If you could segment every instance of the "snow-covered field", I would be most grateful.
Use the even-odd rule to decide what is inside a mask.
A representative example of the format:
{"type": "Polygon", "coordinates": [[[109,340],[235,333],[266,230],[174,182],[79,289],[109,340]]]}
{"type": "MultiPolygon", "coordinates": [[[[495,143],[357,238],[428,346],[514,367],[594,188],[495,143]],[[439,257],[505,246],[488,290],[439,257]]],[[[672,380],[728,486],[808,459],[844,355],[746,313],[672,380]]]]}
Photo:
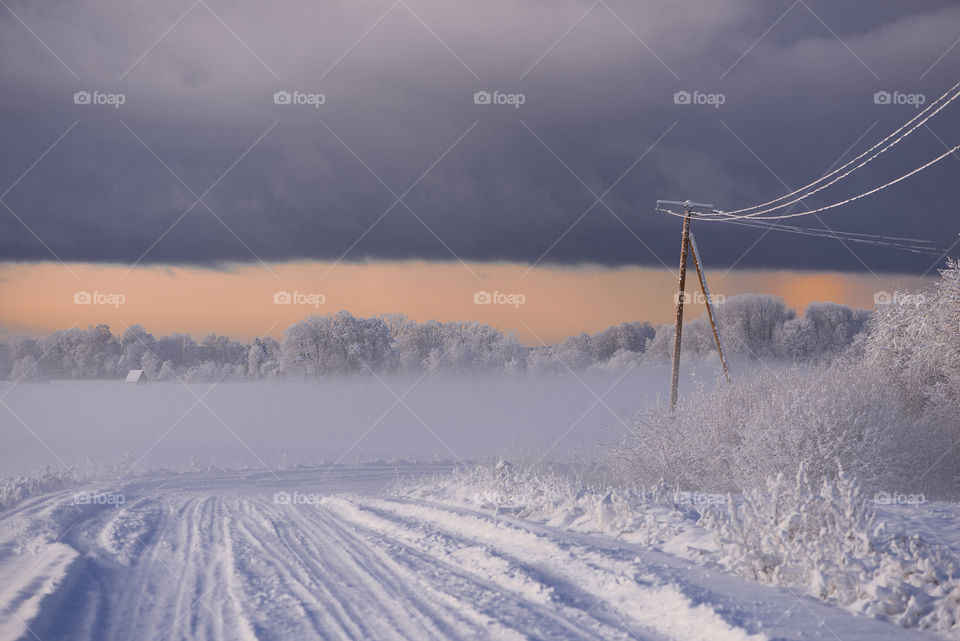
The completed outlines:
{"type": "MultiPolygon", "coordinates": [[[[120,460],[127,451],[135,452],[139,470],[162,467],[189,469],[190,459],[232,467],[276,468],[284,465],[399,458],[456,460],[496,454],[511,448],[547,452],[553,459],[624,438],[624,418],[639,407],[667,394],[668,366],[647,366],[624,373],[596,372],[542,376],[336,377],[327,380],[206,384],[152,383],[142,386],[110,381],[55,381],[48,383],[0,383],[0,396],[11,412],[0,413],[5,448],[0,448],[0,476],[44,464],[72,464],[85,457],[108,464],[120,460]]],[[[712,386],[712,365],[684,372],[684,389],[698,379],[712,386]]]]}
{"type": "MultiPolygon", "coordinates": [[[[846,612],[789,589],[748,581],[649,545],[602,533],[580,532],[566,524],[523,520],[488,509],[384,492],[399,478],[447,471],[443,465],[392,466],[370,465],[259,472],[154,475],[123,483],[72,488],[25,501],[0,517],[0,638],[5,639],[440,639],[887,639],[938,638],[846,612]]],[[[946,537],[956,537],[957,512],[924,520],[946,537]]]]}

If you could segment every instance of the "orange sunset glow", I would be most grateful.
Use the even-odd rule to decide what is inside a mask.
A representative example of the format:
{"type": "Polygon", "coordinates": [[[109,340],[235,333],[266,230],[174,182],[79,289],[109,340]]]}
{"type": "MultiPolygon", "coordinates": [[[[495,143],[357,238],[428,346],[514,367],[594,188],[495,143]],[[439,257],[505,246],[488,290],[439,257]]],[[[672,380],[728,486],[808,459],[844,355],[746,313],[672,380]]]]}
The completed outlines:
{"type": "MultiPolygon", "coordinates": [[[[418,321],[478,320],[506,330],[515,330],[527,344],[552,343],[582,331],[592,332],[626,321],[647,320],[657,325],[673,319],[676,273],[661,268],[535,267],[516,264],[403,262],[340,263],[312,262],[233,266],[216,269],[156,266],[132,268],[83,264],[8,264],[0,268],[0,325],[6,339],[18,334],[37,335],[60,329],[108,323],[116,334],[136,323],[157,334],[181,332],[199,335],[213,332],[245,340],[262,334],[279,338],[286,328],[305,316],[346,310],[359,317],[401,312],[418,321]],[[474,304],[475,292],[522,295],[512,303],[474,304]],[[289,303],[274,303],[278,291],[298,297],[289,303]],[[90,294],[90,303],[73,302],[78,291],[90,294]]],[[[914,276],[742,270],[725,273],[720,269],[708,274],[712,294],[727,296],[750,292],[779,295],[800,314],[811,301],[829,301],[872,309],[875,292],[924,289],[933,279],[914,276]]],[[[687,320],[702,314],[701,305],[688,306],[687,320]]],[[[688,292],[697,286],[695,279],[688,279],[688,292]]]]}

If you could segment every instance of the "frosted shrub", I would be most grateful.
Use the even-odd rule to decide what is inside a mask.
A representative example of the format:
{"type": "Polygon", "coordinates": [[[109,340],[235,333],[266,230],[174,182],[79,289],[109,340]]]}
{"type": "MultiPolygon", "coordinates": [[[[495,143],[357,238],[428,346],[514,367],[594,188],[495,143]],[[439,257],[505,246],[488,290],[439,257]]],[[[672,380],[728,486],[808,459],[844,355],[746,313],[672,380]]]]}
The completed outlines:
{"type": "Polygon", "coordinates": [[[951,259],[932,291],[910,294],[898,293],[872,319],[870,332],[863,346],[863,365],[883,377],[891,394],[915,422],[914,433],[919,444],[925,444],[933,459],[922,468],[927,483],[932,489],[955,496],[960,470],[960,460],[952,446],[960,439],[960,263],[951,259]]]}
{"type": "Polygon", "coordinates": [[[738,573],[754,580],[785,585],[805,585],[819,597],[849,603],[858,598],[860,577],[865,568],[863,559],[875,554],[871,534],[875,518],[860,493],[859,484],[841,470],[835,481],[822,480],[819,484],[812,482],[802,466],[791,483],[782,473],[767,480],[765,486],[745,492],[739,502],[730,501],[726,513],[709,512],[701,522],[714,530],[721,546],[723,561],[738,573]]]}
{"type": "Polygon", "coordinates": [[[462,492],[468,492],[470,496],[462,496],[472,504],[482,508],[511,513],[525,517],[549,515],[559,506],[575,502],[579,491],[575,484],[568,479],[548,469],[538,469],[527,466],[516,466],[502,459],[494,466],[480,465],[470,468],[460,468],[457,472],[457,484],[462,492]]]}
{"type": "Polygon", "coordinates": [[[77,478],[71,469],[46,466],[31,473],[22,472],[6,478],[0,479],[0,512],[5,511],[29,497],[64,488],[76,482],[77,478]]]}
{"type": "Polygon", "coordinates": [[[673,505],[674,495],[661,484],[647,490],[636,484],[607,485],[604,474],[585,461],[586,469],[570,465],[556,469],[552,466],[522,462],[515,464],[501,460],[495,464],[483,464],[458,468],[452,473],[425,482],[421,476],[409,483],[399,483],[392,488],[391,494],[407,498],[440,500],[565,527],[575,523],[584,530],[617,533],[647,529],[652,538],[664,529],[655,519],[651,526],[649,515],[637,513],[637,507],[645,505],[673,505]],[[588,475],[595,478],[593,482],[587,480],[588,475]]]}
{"type": "Polygon", "coordinates": [[[691,489],[737,490],[762,486],[767,477],[803,466],[814,482],[835,475],[837,459],[868,488],[897,487],[936,496],[957,496],[960,461],[954,446],[960,438],[960,271],[952,261],[933,292],[920,295],[899,294],[869,322],[869,332],[832,363],[787,369],[763,368],[755,378],[720,384],[709,394],[699,389],[682,400],[675,412],[661,406],[634,416],[628,436],[616,453],[640,481],[653,482],[661,478],[691,489]]]}
{"type": "Polygon", "coordinates": [[[720,561],[741,576],[766,583],[793,586],[822,599],[874,617],[890,620],[904,627],[960,634],[960,570],[953,552],[943,546],[931,545],[919,536],[907,536],[901,532],[888,532],[884,524],[877,524],[876,516],[862,493],[858,481],[841,469],[832,480],[812,481],[802,467],[791,481],[781,473],[760,488],[745,492],[736,502],[731,498],[725,510],[714,509],[705,513],[699,524],[713,530],[721,550],[720,561]]]}
{"type": "Polygon", "coordinates": [[[870,333],[864,347],[864,361],[885,374],[888,379],[900,388],[903,400],[915,411],[938,390],[950,389],[956,393],[960,379],[960,264],[952,259],[932,291],[919,293],[896,293],[889,304],[880,308],[870,323],[870,333]]]}
{"type": "Polygon", "coordinates": [[[766,478],[805,464],[808,475],[817,480],[835,473],[838,459],[852,472],[871,486],[897,481],[899,487],[906,472],[918,463],[911,436],[895,399],[883,394],[877,384],[857,373],[851,365],[784,370],[732,385],[720,384],[714,392],[697,391],[682,401],[674,412],[660,406],[632,418],[629,437],[618,450],[619,457],[643,483],[664,480],[688,489],[738,490],[762,485],[766,478]]]}
{"type": "Polygon", "coordinates": [[[45,465],[30,471],[25,471],[0,479],[0,512],[5,511],[30,498],[56,491],[78,486],[95,481],[118,478],[128,472],[133,458],[132,453],[127,453],[122,460],[111,466],[99,464],[88,459],[79,464],[70,466],[59,466],[45,465]]]}

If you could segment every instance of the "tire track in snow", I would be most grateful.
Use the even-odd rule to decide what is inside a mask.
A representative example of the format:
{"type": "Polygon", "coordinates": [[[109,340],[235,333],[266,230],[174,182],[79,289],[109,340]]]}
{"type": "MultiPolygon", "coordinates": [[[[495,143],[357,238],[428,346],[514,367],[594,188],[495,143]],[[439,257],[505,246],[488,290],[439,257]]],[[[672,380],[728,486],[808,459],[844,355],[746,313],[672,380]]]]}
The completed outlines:
{"type": "MultiPolygon", "coordinates": [[[[552,629],[553,633],[542,638],[558,638],[581,639],[583,635],[569,636],[575,628],[543,624],[542,618],[556,623],[550,615],[545,616],[538,604],[531,603],[519,594],[502,590],[487,580],[465,571],[448,561],[420,553],[379,534],[371,535],[356,528],[345,526],[327,510],[322,509],[309,513],[308,519],[318,528],[325,528],[346,545],[359,564],[365,567],[376,566],[389,568],[389,575],[379,579],[412,593],[422,592],[441,607],[433,609],[461,631],[456,636],[460,638],[526,638],[545,628],[552,629]]],[[[449,631],[438,638],[452,638],[449,631]]]]}
{"type": "Polygon", "coordinates": [[[569,590],[572,585],[591,595],[599,602],[634,624],[653,631],[666,638],[680,640],[705,638],[738,640],[765,639],[764,633],[752,634],[726,621],[706,604],[695,604],[675,585],[658,580],[655,576],[642,574],[637,564],[608,558],[584,547],[564,542],[479,515],[468,515],[434,506],[376,499],[359,499],[354,502],[332,498],[328,503],[341,517],[375,529],[393,524],[398,532],[410,531],[422,524],[441,533],[452,541],[460,540],[491,548],[496,554],[521,567],[547,584],[569,590]]]}
{"type": "MultiPolygon", "coordinates": [[[[330,588],[346,586],[357,593],[352,599],[341,593],[337,596],[355,624],[360,628],[357,638],[413,638],[436,639],[443,638],[440,627],[436,623],[438,616],[423,601],[383,565],[370,558],[360,558],[348,539],[317,523],[308,524],[302,518],[298,527],[291,527],[280,521],[277,526],[278,534],[292,555],[303,563],[304,568],[314,576],[325,580],[330,588]],[[378,603],[378,616],[372,619],[360,604],[378,603]]],[[[288,518],[299,510],[292,509],[283,514],[288,518]]]]}
{"type": "Polygon", "coordinates": [[[269,523],[269,532],[247,533],[255,545],[262,546],[269,537],[275,536],[283,546],[282,550],[259,554],[260,562],[278,566],[289,574],[275,582],[288,587],[299,585],[310,591],[316,601],[315,607],[334,614],[335,630],[317,628],[318,636],[326,637],[325,632],[336,632],[337,638],[420,639],[476,638],[485,635],[484,627],[493,623],[487,620],[470,622],[477,617],[463,617],[462,606],[448,611],[422,595],[415,576],[397,572],[398,567],[385,558],[373,554],[358,542],[352,533],[332,527],[328,520],[306,518],[307,513],[316,515],[316,507],[285,509],[257,504],[253,509],[262,512],[260,520],[269,523]],[[322,594],[323,599],[316,599],[317,593],[322,594]]]}
{"type": "Polygon", "coordinates": [[[255,639],[245,624],[239,604],[228,589],[230,577],[225,573],[230,564],[231,549],[222,542],[224,514],[218,497],[198,497],[176,496],[140,500],[105,519],[98,513],[77,527],[83,532],[73,543],[81,547],[82,579],[56,603],[50,603],[32,627],[35,634],[45,641],[60,639],[95,639],[99,641],[142,639],[255,639]],[[113,539],[117,519],[136,519],[136,512],[141,509],[160,514],[148,536],[132,531],[127,539],[113,539]],[[136,555],[123,554],[121,559],[103,558],[113,548],[127,552],[135,546],[139,548],[136,555]],[[92,541],[109,544],[82,549],[84,544],[92,541]]]}
{"type": "Polygon", "coordinates": [[[81,593],[65,596],[70,606],[44,612],[42,620],[59,624],[46,629],[45,641],[63,638],[112,639],[352,639],[549,639],[590,640],[628,638],[662,638],[589,610],[597,600],[576,602],[551,598],[557,582],[547,585],[534,576],[496,563],[498,556],[477,546],[460,547],[460,556],[438,530],[421,532],[416,524],[403,526],[411,532],[396,532],[344,523],[341,511],[324,506],[276,506],[263,497],[248,498],[176,491],[142,498],[109,515],[96,515],[81,524],[77,546],[95,541],[98,547],[82,550],[88,571],[81,593]],[[156,523],[141,530],[116,525],[139,520],[139,512],[156,514],[156,523]],[[479,555],[484,563],[471,565],[469,555],[479,555]],[[436,546],[425,543],[432,536],[436,546]]]}
{"type": "Polygon", "coordinates": [[[504,562],[487,546],[460,546],[441,541],[443,534],[437,531],[421,531],[420,527],[400,526],[399,530],[387,523],[353,523],[344,526],[340,509],[321,513],[317,517],[342,530],[355,529],[369,547],[405,566],[407,574],[420,584],[431,583],[438,592],[450,595],[459,605],[470,604],[472,608],[481,607],[482,614],[533,638],[596,639],[654,639],[662,637],[652,631],[635,628],[624,621],[604,616],[594,609],[600,603],[581,594],[578,603],[568,603],[554,597],[554,587],[540,582],[536,577],[524,572],[517,562],[504,562]]]}
{"type": "Polygon", "coordinates": [[[253,625],[258,637],[264,639],[289,637],[296,638],[318,638],[327,633],[334,637],[355,638],[357,630],[352,627],[350,619],[326,584],[304,575],[295,560],[286,558],[280,545],[269,542],[275,537],[274,526],[250,504],[246,503],[243,510],[237,511],[230,538],[239,552],[235,566],[237,581],[254,618],[253,625]]]}

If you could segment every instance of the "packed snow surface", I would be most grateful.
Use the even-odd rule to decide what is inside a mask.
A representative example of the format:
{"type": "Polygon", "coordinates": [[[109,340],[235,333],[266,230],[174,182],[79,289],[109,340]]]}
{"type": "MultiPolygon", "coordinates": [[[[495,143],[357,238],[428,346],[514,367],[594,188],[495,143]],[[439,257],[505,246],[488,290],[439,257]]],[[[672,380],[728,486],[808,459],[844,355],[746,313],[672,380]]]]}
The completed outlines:
{"type": "Polygon", "coordinates": [[[157,475],[117,484],[88,485],[28,499],[0,515],[0,638],[5,639],[395,639],[733,639],[891,639],[936,638],[856,615],[786,589],[748,581],[646,545],[602,532],[578,532],[558,524],[521,520],[492,510],[384,493],[398,476],[446,471],[441,465],[369,465],[252,472],[157,475]]]}

